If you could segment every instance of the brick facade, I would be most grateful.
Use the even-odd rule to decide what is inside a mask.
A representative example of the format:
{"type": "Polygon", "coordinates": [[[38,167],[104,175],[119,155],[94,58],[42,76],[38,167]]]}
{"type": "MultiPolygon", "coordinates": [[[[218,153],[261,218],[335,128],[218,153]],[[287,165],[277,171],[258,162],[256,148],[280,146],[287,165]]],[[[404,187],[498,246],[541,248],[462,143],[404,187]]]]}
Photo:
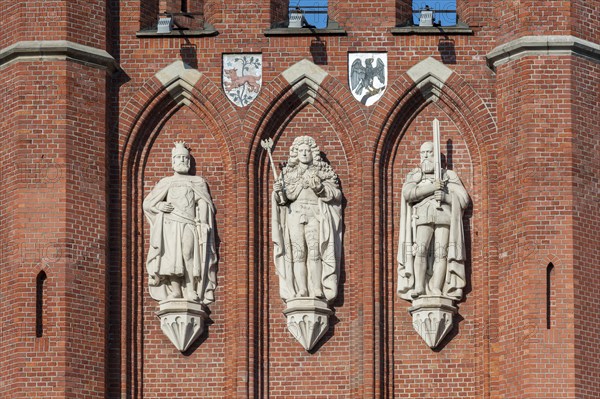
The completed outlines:
{"type": "Polygon", "coordinates": [[[410,1],[329,1],[329,15],[346,31],[280,35],[271,26],[285,17],[286,1],[188,0],[187,6],[218,32],[167,36],[138,34],[155,24],[162,3],[180,6],[181,1],[38,1],[0,4],[4,34],[0,36],[0,111],[0,397],[5,398],[424,398],[596,398],[600,396],[599,323],[595,316],[600,300],[598,221],[600,189],[600,105],[600,31],[596,23],[600,1],[456,1],[459,18],[471,28],[428,34],[392,31],[410,16],[410,1]],[[260,139],[274,138],[274,162],[285,162],[292,139],[305,133],[314,137],[339,177],[344,195],[344,246],[340,290],[329,332],[307,353],[287,330],[273,262],[269,204],[273,178],[260,139]],[[401,186],[408,172],[417,165],[419,144],[431,138],[431,119],[439,118],[448,166],[459,174],[473,202],[464,214],[467,252],[467,285],[452,332],[436,350],[429,349],[413,329],[407,303],[396,295],[396,260],[401,186]],[[195,174],[205,177],[215,204],[219,262],[218,285],[206,332],[182,355],[160,330],[156,303],[148,294],[145,266],[149,233],[141,202],[158,180],[171,173],[170,152],[174,140],[185,140],[191,148],[195,174]],[[241,109],[228,100],[222,88],[222,55],[236,53],[262,53],[263,60],[262,89],[253,104],[241,109]],[[388,82],[384,96],[372,106],[364,107],[348,89],[348,54],[352,52],[388,52],[388,82]],[[411,69],[417,64],[432,73],[416,83],[411,69]],[[444,80],[438,71],[450,71],[444,80]]]}

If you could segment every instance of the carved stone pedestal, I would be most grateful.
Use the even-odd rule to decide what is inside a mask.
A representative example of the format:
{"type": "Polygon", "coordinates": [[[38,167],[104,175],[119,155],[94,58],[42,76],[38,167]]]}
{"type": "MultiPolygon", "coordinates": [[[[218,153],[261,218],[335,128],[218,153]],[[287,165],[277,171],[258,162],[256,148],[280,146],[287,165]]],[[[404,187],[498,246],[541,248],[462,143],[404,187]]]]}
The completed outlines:
{"type": "Polygon", "coordinates": [[[190,302],[185,299],[170,299],[159,302],[160,308],[157,314],[161,321],[161,328],[164,333],[177,348],[182,352],[188,349],[191,344],[201,335],[204,330],[205,321],[208,317],[203,305],[199,303],[190,302]]]}
{"type": "Polygon", "coordinates": [[[412,305],[409,309],[409,313],[413,316],[413,326],[415,330],[432,349],[438,346],[453,326],[453,316],[457,311],[452,299],[440,296],[429,296],[425,295],[413,300],[412,305]]]}
{"type": "Polygon", "coordinates": [[[326,301],[314,298],[295,298],[287,300],[286,309],[282,312],[286,315],[288,329],[296,339],[307,351],[313,348],[328,329],[329,324],[328,319],[333,312],[329,309],[326,301]]]}

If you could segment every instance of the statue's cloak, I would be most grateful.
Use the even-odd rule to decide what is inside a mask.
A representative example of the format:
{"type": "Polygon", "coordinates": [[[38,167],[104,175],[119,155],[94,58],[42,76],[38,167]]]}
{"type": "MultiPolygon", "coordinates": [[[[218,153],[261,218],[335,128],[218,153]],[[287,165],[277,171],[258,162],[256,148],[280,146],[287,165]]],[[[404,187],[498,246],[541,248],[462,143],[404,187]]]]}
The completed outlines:
{"type": "MultiPolygon", "coordinates": [[[[193,276],[198,282],[196,291],[202,303],[207,304],[214,302],[214,292],[216,285],[217,260],[214,225],[214,207],[205,180],[198,176],[184,176],[188,185],[194,192],[197,199],[206,203],[208,210],[208,223],[201,223],[196,219],[193,230],[195,239],[194,246],[194,255],[193,276]]],[[[150,242],[146,265],[148,275],[159,281],[161,275],[180,274],[173,270],[173,265],[163,265],[161,261],[164,254],[165,247],[163,234],[164,218],[165,213],[158,211],[155,206],[161,201],[165,201],[171,185],[176,182],[181,185],[182,176],[170,176],[160,180],[144,200],[143,205],[144,212],[150,224],[150,242]]],[[[166,299],[168,294],[166,284],[149,285],[150,296],[154,299],[160,301],[166,299]]]]}
{"type": "MultiPolygon", "coordinates": [[[[456,300],[461,300],[463,289],[466,285],[465,268],[464,263],[466,258],[463,222],[462,218],[464,210],[468,205],[470,200],[468,195],[457,174],[450,170],[443,170],[443,180],[447,181],[448,194],[451,199],[451,220],[449,234],[448,254],[446,276],[443,291],[443,295],[456,300]]],[[[411,292],[414,288],[414,277],[413,228],[412,224],[413,218],[413,207],[406,199],[403,192],[401,199],[401,211],[397,261],[398,265],[398,286],[397,290],[400,297],[407,300],[412,300],[411,292]]],[[[423,174],[420,168],[416,168],[407,177],[405,186],[409,183],[415,184],[421,181],[423,174]]],[[[431,266],[432,262],[428,262],[427,276],[432,276],[431,266]]]]}
{"type": "MultiPolygon", "coordinates": [[[[338,279],[340,267],[342,246],[342,219],[341,192],[335,184],[327,180],[322,182],[327,193],[323,198],[319,198],[318,203],[320,223],[319,230],[319,249],[322,262],[322,273],[321,280],[324,294],[327,301],[332,301],[336,298],[338,290],[338,279]]],[[[294,285],[293,258],[290,254],[286,254],[286,248],[292,248],[287,220],[287,216],[290,212],[290,205],[280,205],[277,195],[273,192],[272,201],[272,231],[274,246],[274,259],[277,273],[280,279],[280,296],[285,301],[295,297],[298,288],[294,285]]]]}

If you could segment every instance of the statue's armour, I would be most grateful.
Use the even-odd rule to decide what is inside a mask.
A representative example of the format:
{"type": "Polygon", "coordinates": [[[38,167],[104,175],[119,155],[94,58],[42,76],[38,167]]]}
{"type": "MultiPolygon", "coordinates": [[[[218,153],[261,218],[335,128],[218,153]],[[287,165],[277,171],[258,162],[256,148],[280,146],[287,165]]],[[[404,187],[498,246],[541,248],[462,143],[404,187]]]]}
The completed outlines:
{"type": "Polygon", "coordinates": [[[318,197],[310,186],[310,179],[316,175],[316,170],[311,166],[300,176],[298,184],[299,184],[303,187],[295,200],[290,203],[291,216],[298,224],[306,224],[314,218],[316,218],[319,213],[318,202],[319,201],[318,197]]]}
{"type": "Polygon", "coordinates": [[[297,218],[298,222],[301,224],[307,224],[310,218],[316,218],[319,213],[318,204],[318,197],[311,188],[303,188],[299,194],[296,200],[290,204],[290,209],[292,213],[293,217],[297,218]]]}
{"type": "Polygon", "coordinates": [[[168,219],[186,223],[194,223],[195,215],[195,195],[190,183],[184,181],[180,182],[176,182],[170,185],[166,201],[172,204],[175,209],[171,213],[167,213],[166,216],[168,219]]]}
{"type": "MultiPolygon", "coordinates": [[[[432,195],[413,205],[413,217],[415,220],[415,225],[435,224],[436,225],[450,225],[451,221],[451,209],[450,204],[442,203],[440,210],[438,203],[432,195]]],[[[421,187],[434,184],[429,177],[423,176],[423,179],[417,183],[417,187],[421,187]]]]}

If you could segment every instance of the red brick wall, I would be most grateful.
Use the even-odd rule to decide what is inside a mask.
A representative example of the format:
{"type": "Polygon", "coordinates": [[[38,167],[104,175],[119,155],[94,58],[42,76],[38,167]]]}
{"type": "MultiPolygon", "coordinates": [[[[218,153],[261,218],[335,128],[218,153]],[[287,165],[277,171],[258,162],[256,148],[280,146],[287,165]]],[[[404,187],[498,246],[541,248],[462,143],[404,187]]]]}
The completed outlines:
{"type": "Polygon", "coordinates": [[[596,16],[598,12],[598,7],[600,4],[597,0],[593,1],[575,0],[571,2],[572,28],[571,34],[583,39],[596,43],[600,42],[600,28],[596,22],[597,20],[596,16]]]}
{"type": "Polygon", "coordinates": [[[498,212],[498,251],[500,276],[498,291],[501,295],[497,310],[499,330],[497,344],[499,373],[494,376],[498,384],[498,395],[503,398],[544,397],[555,395],[562,397],[573,397],[575,379],[573,337],[574,330],[572,285],[573,281],[573,238],[572,221],[574,200],[572,190],[573,145],[570,57],[526,57],[498,68],[498,100],[499,128],[504,134],[498,141],[498,180],[494,182],[500,189],[496,201],[498,212]],[[554,263],[552,300],[555,305],[551,328],[547,330],[546,309],[546,269],[549,262],[554,263]],[[561,359],[560,367],[547,367],[557,358],[561,359]]]}
{"type": "MultiPolygon", "coordinates": [[[[225,101],[220,116],[231,122],[225,132],[213,131],[213,135],[232,137],[241,169],[234,172],[241,186],[237,192],[248,196],[249,208],[237,207],[237,224],[249,229],[247,237],[241,227],[231,241],[251,242],[253,249],[247,252],[234,243],[240,273],[250,279],[246,288],[230,274],[228,288],[239,294],[238,298],[225,297],[248,308],[248,324],[237,325],[241,341],[233,339],[225,326],[224,340],[238,346],[224,355],[233,369],[214,363],[216,371],[223,367],[226,391],[243,397],[269,394],[285,397],[290,381],[321,382],[312,394],[337,396],[428,395],[423,390],[434,380],[440,391],[471,397],[528,397],[524,385],[536,377],[512,375],[510,359],[533,334],[518,313],[514,319],[508,309],[530,306],[506,296],[507,282],[499,261],[498,242],[519,246],[511,226],[500,230],[511,222],[508,198],[515,182],[496,172],[501,164],[507,174],[517,154],[502,140],[514,130],[519,140],[525,140],[524,133],[519,133],[519,97],[509,101],[520,82],[511,74],[496,79],[482,63],[482,55],[491,49],[495,32],[488,24],[477,28],[478,35],[449,37],[441,41],[438,36],[392,37],[373,27],[383,22],[367,12],[352,20],[351,5],[331,4],[330,11],[350,32],[348,37],[327,37],[327,62],[322,67],[332,76],[324,81],[315,110],[310,106],[297,114],[294,96],[287,97],[286,84],[278,74],[302,58],[310,58],[310,37],[265,38],[254,22],[243,31],[247,46],[243,51],[262,51],[265,71],[263,93],[248,110],[233,108],[219,92],[221,53],[240,51],[238,31],[225,21],[240,21],[228,7],[217,39],[192,39],[197,44],[199,69],[210,84],[195,85],[207,97],[225,101]],[[275,156],[285,159],[289,143],[296,134],[312,132],[319,137],[331,137],[330,142],[318,140],[325,153],[352,150],[355,156],[329,157],[340,176],[348,202],[346,210],[344,301],[336,307],[337,325],[314,354],[306,354],[287,332],[272,266],[268,220],[269,172],[264,154],[260,155],[256,135],[280,137],[275,156]],[[430,118],[437,115],[447,127],[443,134],[453,139],[454,167],[463,177],[474,202],[467,218],[471,240],[470,289],[461,305],[458,327],[441,351],[429,352],[409,325],[406,310],[408,304],[395,296],[395,203],[407,162],[412,168],[420,142],[430,137],[430,118]],[[362,108],[346,92],[348,51],[388,51],[390,84],[386,95],[373,108],[362,108]],[[420,96],[407,96],[412,90],[404,72],[427,55],[435,56],[457,72],[451,78],[440,105],[419,114],[420,96]],[[507,91],[504,107],[514,106],[511,112],[495,107],[495,84],[507,91]],[[402,110],[412,110],[417,120],[397,116],[395,126],[391,119],[400,101],[402,110]],[[505,111],[499,131],[491,117],[505,111]],[[365,225],[366,237],[351,227],[358,222],[365,225]],[[516,329],[526,337],[514,338],[507,332],[516,329]],[[350,131],[343,135],[337,117],[350,131]],[[376,147],[386,151],[374,159],[376,147]],[[430,365],[425,372],[417,372],[426,362],[430,365]],[[345,373],[339,374],[338,363],[344,366],[345,373]],[[508,347],[513,340],[521,347],[508,347]],[[336,388],[330,381],[343,382],[336,388]],[[287,125],[287,115],[295,115],[287,125]],[[387,146],[379,144],[386,137],[387,146]],[[244,171],[249,161],[249,175],[244,171]]],[[[123,63],[131,80],[121,89],[121,102],[127,114],[143,111],[156,85],[147,83],[151,75],[178,58],[178,40],[122,39],[123,63]]],[[[164,380],[152,375],[143,376],[146,395],[153,395],[164,380]]],[[[573,370],[557,371],[557,389],[569,396],[572,380],[561,379],[573,370]]],[[[483,24],[495,17],[489,8],[480,7],[470,16],[483,24]]],[[[545,290],[523,282],[522,297],[545,290]]],[[[210,338],[199,346],[194,356],[205,356],[210,338]]],[[[515,364],[526,370],[531,357],[524,357],[515,364]]],[[[139,358],[140,365],[151,362],[150,358],[139,358]]],[[[557,268],[557,282],[565,271],[557,268]]],[[[213,324],[215,341],[220,330],[213,324]]],[[[129,134],[124,122],[122,136],[129,134]]],[[[548,263],[544,257],[542,272],[548,263]]],[[[393,8],[388,10],[393,22],[393,8]]]]}
{"type": "Polygon", "coordinates": [[[395,3],[396,25],[401,25],[412,24],[412,0],[396,0],[395,3]]]}
{"type": "Polygon", "coordinates": [[[283,22],[288,20],[288,16],[289,0],[270,0],[270,19],[271,23],[276,23],[283,22]]]}
{"type": "MultiPolygon", "coordinates": [[[[230,241],[236,232],[228,224],[218,223],[219,255],[218,291],[220,299],[210,306],[212,323],[206,329],[208,333],[193,346],[188,356],[183,356],[161,331],[159,320],[156,315],[157,303],[149,295],[147,289],[143,290],[143,315],[144,323],[142,339],[142,348],[145,358],[154,360],[144,362],[143,387],[143,396],[149,398],[162,398],[166,394],[178,397],[198,397],[198,391],[207,397],[221,397],[225,380],[225,354],[229,339],[225,332],[231,329],[231,325],[234,321],[227,317],[228,302],[226,293],[231,290],[229,265],[234,265],[231,249],[233,245],[230,241]],[[165,377],[172,380],[168,383],[165,377]]],[[[144,172],[144,195],[145,197],[160,179],[173,174],[171,163],[171,150],[175,140],[185,140],[188,144],[195,162],[195,174],[203,177],[207,182],[219,220],[233,216],[225,205],[227,201],[225,185],[229,182],[223,176],[224,166],[222,148],[212,135],[206,123],[188,108],[184,108],[169,119],[147,155],[144,172]]],[[[149,238],[149,225],[144,218],[144,230],[143,253],[147,254],[149,238]]],[[[140,272],[145,273],[145,264],[141,264],[140,272]]],[[[143,279],[144,288],[147,279],[143,279]]]]}
{"type": "Polygon", "coordinates": [[[352,29],[357,31],[370,30],[371,28],[378,27],[385,29],[396,25],[397,6],[395,1],[379,2],[368,3],[363,1],[355,0],[328,0],[328,11],[331,18],[347,29],[353,27],[352,29]]]}
{"type": "Polygon", "coordinates": [[[456,0],[456,8],[459,22],[465,23],[476,30],[487,30],[496,26],[495,17],[495,8],[498,7],[498,2],[484,2],[476,0],[456,0]]]}
{"type": "Polygon", "coordinates": [[[4,34],[0,36],[0,48],[3,48],[19,40],[20,40],[20,35],[23,30],[22,25],[24,21],[22,17],[22,9],[25,5],[25,3],[19,2],[2,2],[0,5],[0,11],[3,16],[3,26],[12,26],[14,30],[11,34],[4,34]]]}
{"type": "MultiPolygon", "coordinates": [[[[106,214],[105,146],[106,120],[105,97],[106,71],[60,59],[46,60],[32,58],[0,67],[2,75],[2,191],[0,289],[2,293],[1,373],[0,396],[15,398],[47,397],[52,398],[104,397],[105,344],[106,214]],[[42,315],[43,335],[36,338],[36,278],[41,271],[45,272],[42,315]]],[[[105,2],[50,2],[10,2],[2,5],[3,23],[2,48],[21,40],[68,40],[102,49],[105,45],[105,2]]]]}
{"type": "Polygon", "coordinates": [[[26,61],[1,66],[0,94],[4,100],[0,122],[0,185],[0,270],[2,341],[0,348],[0,397],[112,397],[317,398],[378,397],[453,398],[590,398],[598,396],[595,308],[599,281],[594,274],[599,255],[593,233],[598,218],[598,64],[575,56],[530,56],[508,62],[491,72],[484,56],[497,45],[525,35],[568,34],[599,41],[588,9],[598,2],[457,2],[458,14],[474,28],[474,35],[393,36],[388,30],[398,22],[399,2],[329,2],[329,14],[347,30],[347,35],[319,37],[327,51],[313,58],[313,36],[264,36],[274,17],[273,1],[244,2],[208,0],[204,2],[206,20],[216,26],[218,36],[185,38],[136,38],[148,12],[138,1],[110,2],[110,41],[105,40],[104,2],[63,2],[3,3],[0,7],[15,34],[1,36],[1,48],[19,40],[69,40],[99,48],[109,47],[122,69],[105,84],[105,72],[70,61],[26,61]],[[274,137],[276,163],[286,161],[291,140],[302,134],[312,134],[340,177],[344,195],[344,256],[341,285],[331,329],[312,352],[305,352],[287,330],[272,259],[269,206],[272,175],[259,139],[274,137]],[[452,167],[460,176],[473,201],[464,218],[468,239],[467,288],[452,332],[437,350],[430,351],[412,328],[407,303],[395,295],[399,193],[407,172],[417,164],[419,144],[431,138],[431,119],[442,121],[442,138],[450,150],[452,167]],[[142,199],[159,179],[170,174],[170,152],[173,140],[187,140],[196,162],[196,173],[207,180],[215,205],[219,240],[219,284],[205,335],[184,354],[179,353],[160,330],[156,302],[148,296],[145,268],[148,228],[141,209],[142,199]],[[242,109],[232,105],[221,90],[222,53],[254,52],[263,54],[263,87],[254,104],[242,109]],[[389,84],[383,97],[372,107],[362,107],[348,90],[348,51],[387,51],[389,84]],[[431,55],[453,70],[437,102],[428,104],[405,71],[431,55]],[[203,74],[188,94],[190,106],[176,104],[153,75],[175,61],[182,59],[203,74]],[[281,73],[302,59],[317,62],[328,74],[311,103],[298,98],[281,73]],[[45,270],[44,337],[35,338],[35,280],[40,270],[45,270]],[[552,262],[550,330],[547,325],[546,269],[552,262]]]}
{"type": "Polygon", "coordinates": [[[572,26],[577,23],[571,9],[572,1],[559,1],[549,0],[543,1],[521,0],[505,0],[496,2],[496,19],[498,30],[498,34],[497,39],[499,44],[524,36],[535,35],[566,35],[570,34],[572,26]]]}
{"type": "Polygon", "coordinates": [[[3,17],[3,28],[7,30],[0,40],[1,48],[21,40],[66,40],[98,48],[104,49],[106,44],[106,1],[93,1],[75,0],[71,1],[57,0],[35,0],[26,2],[4,2],[0,7],[3,17]]]}
{"type": "MultiPolygon", "coordinates": [[[[13,65],[2,70],[6,77],[0,86],[1,94],[4,99],[3,109],[6,113],[5,118],[0,119],[0,125],[3,132],[0,136],[0,155],[2,167],[0,171],[0,183],[4,189],[0,192],[0,217],[2,221],[0,225],[0,241],[2,245],[0,251],[0,282],[3,294],[2,306],[0,316],[0,323],[2,330],[2,345],[0,345],[0,369],[2,373],[2,377],[0,388],[4,393],[16,389],[14,381],[17,377],[18,370],[23,360],[12,357],[13,345],[16,345],[19,327],[17,323],[13,322],[14,318],[8,311],[23,302],[23,294],[18,293],[25,290],[25,283],[13,284],[9,292],[9,282],[12,278],[9,265],[16,265],[20,254],[20,247],[19,238],[14,229],[16,221],[16,209],[12,205],[16,202],[17,190],[19,183],[16,178],[18,172],[15,149],[18,142],[21,105],[18,100],[22,94],[22,79],[17,75],[18,67],[13,65]]],[[[35,281],[33,276],[31,282],[35,281]]]]}
{"type": "Polygon", "coordinates": [[[571,77],[572,83],[571,95],[574,103],[573,112],[573,148],[574,152],[573,173],[574,185],[573,189],[574,201],[573,228],[574,237],[573,252],[575,306],[574,321],[576,330],[575,343],[577,381],[576,386],[577,398],[595,398],[600,390],[600,382],[598,378],[599,367],[597,359],[600,355],[597,342],[599,325],[593,315],[599,305],[600,281],[597,270],[597,266],[600,260],[600,246],[595,232],[600,218],[600,178],[600,162],[598,156],[600,149],[600,138],[598,131],[600,120],[598,97],[600,69],[598,65],[583,59],[577,58],[573,60],[571,77]]]}
{"type": "Polygon", "coordinates": [[[13,133],[5,137],[7,148],[13,153],[7,157],[8,165],[13,164],[16,170],[6,169],[14,185],[5,199],[11,215],[4,219],[8,224],[3,240],[8,248],[3,259],[2,289],[6,294],[2,312],[6,320],[3,335],[7,381],[1,392],[5,397],[33,397],[41,393],[47,397],[102,397],[104,382],[104,330],[105,243],[106,239],[104,159],[105,155],[102,136],[104,131],[104,72],[64,61],[42,63],[22,62],[7,69],[14,75],[12,94],[19,100],[18,117],[8,126],[13,133]],[[44,336],[36,338],[36,277],[42,269],[46,272],[44,307],[44,336]]]}
{"type": "MultiPolygon", "coordinates": [[[[495,10],[498,33],[497,39],[499,44],[522,36],[537,35],[573,35],[579,38],[598,43],[600,36],[600,30],[595,22],[598,8],[600,4],[598,0],[587,1],[583,0],[565,1],[538,1],[505,0],[497,1],[495,10]]],[[[475,8],[480,6],[475,4],[475,8]]],[[[460,1],[456,3],[464,3],[460,1]]]]}

